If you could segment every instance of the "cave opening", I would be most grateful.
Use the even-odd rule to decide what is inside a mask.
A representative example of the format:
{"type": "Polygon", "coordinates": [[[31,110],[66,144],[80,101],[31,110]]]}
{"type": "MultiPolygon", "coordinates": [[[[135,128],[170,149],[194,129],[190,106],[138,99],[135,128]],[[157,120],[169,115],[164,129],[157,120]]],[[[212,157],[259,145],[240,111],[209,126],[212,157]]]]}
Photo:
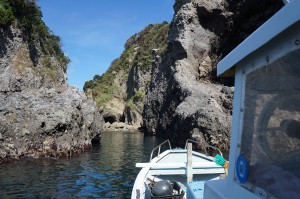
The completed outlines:
{"type": "Polygon", "coordinates": [[[101,133],[97,133],[95,137],[92,138],[91,143],[93,147],[96,147],[100,145],[101,137],[102,136],[101,133]]]}
{"type": "Polygon", "coordinates": [[[116,117],[114,116],[105,116],[104,119],[105,123],[110,123],[111,124],[117,121],[116,117]]]}

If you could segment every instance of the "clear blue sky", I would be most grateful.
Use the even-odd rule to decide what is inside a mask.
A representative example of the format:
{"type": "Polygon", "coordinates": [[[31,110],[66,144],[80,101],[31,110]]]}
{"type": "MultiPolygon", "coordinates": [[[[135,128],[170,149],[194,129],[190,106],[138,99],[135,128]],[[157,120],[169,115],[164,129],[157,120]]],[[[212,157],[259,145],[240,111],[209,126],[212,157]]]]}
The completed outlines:
{"type": "Polygon", "coordinates": [[[139,32],[145,27],[150,24],[159,23],[166,21],[170,22],[173,16],[173,5],[176,0],[39,0],[38,4],[41,8],[43,15],[43,19],[48,27],[57,35],[61,37],[64,50],[71,60],[68,70],[68,84],[71,86],[76,85],[81,91],[85,82],[92,79],[94,75],[104,73],[107,69],[112,61],[118,57],[124,49],[124,45],[127,39],[134,34],[139,32]]]}

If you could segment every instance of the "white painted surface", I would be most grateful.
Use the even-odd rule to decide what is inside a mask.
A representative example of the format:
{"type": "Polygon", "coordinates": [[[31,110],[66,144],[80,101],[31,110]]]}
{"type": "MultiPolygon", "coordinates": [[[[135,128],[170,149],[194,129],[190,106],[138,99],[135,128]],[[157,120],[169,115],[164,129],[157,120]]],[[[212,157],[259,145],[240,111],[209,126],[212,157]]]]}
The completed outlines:
{"type": "Polygon", "coordinates": [[[235,163],[237,158],[240,153],[240,145],[243,123],[244,96],[245,80],[245,75],[246,75],[256,69],[267,65],[282,56],[290,52],[300,49],[299,41],[300,39],[300,0],[293,0],[241,44],[220,62],[218,66],[218,75],[222,74],[232,67],[236,66],[235,83],[234,104],[232,124],[230,150],[229,160],[230,164],[228,169],[229,173],[227,180],[208,181],[205,186],[204,199],[238,199],[236,198],[251,199],[266,198],[269,197],[263,194],[259,196],[240,186],[238,181],[235,177],[235,163]]]}
{"type": "MultiPolygon", "coordinates": [[[[183,162],[181,163],[136,163],[136,167],[141,168],[146,167],[150,167],[152,169],[164,169],[170,168],[168,169],[175,168],[186,168],[187,164],[183,162]]],[[[194,162],[190,165],[194,168],[222,168],[222,167],[213,162],[204,162],[198,163],[194,162]]]]}
{"type": "MultiPolygon", "coordinates": [[[[169,180],[173,180],[178,181],[184,184],[188,183],[187,182],[187,150],[167,150],[162,153],[158,156],[154,158],[148,163],[137,163],[136,166],[142,168],[137,177],[134,184],[131,199],[137,199],[137,191],[139,189],[140,195],[139,199],[144,199],[147,194],[146,189],[146,183],[147,176],[151,176],[157,178],[164,178],[165,175],[169,180]]],[[[218,176],[225,173],[224,168],[218,165],[214,162],[214,158],[197,152],[192,151],[191,153],[193,178],[196,180],[206,180],[219,179],[218,176]]]]}

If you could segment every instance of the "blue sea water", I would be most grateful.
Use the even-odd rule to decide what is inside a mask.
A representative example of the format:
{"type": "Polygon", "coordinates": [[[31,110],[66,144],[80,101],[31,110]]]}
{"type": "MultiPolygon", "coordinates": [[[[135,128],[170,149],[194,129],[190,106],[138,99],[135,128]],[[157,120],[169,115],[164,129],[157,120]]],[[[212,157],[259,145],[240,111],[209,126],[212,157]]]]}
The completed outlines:
{"type": "Polygon", "coordinates": [[[142,133],[122,132],[104,132],[99,146],[95,147],[89,152],[77,155],[70,158],[54,159],[30,159],[22,160],[0,165],[0,199],[21,198],[118,198],[123,199],[130,198],[132,189],[136,175],[140,170],[134,167],[136,162],[145,162],[149,161],[149,156],[153,147],[154,147],[162,141],[154,137],[146,136],[142,133]]]}

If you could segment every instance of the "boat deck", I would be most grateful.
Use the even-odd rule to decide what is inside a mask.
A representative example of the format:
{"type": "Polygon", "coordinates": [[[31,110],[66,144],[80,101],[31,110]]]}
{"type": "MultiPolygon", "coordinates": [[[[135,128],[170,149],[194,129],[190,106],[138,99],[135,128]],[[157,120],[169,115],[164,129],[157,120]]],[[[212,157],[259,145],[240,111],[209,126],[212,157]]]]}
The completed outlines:
{"type": "MultiPolygon", "coordinates": [[[[157,163],[156,167],[151,167],[150,172],[149,170],[149,175],[185,175],[186,177],[187,172],[186,168],[187,158],[187,150],[183,149],[179,149],[177,150],[171,150],[167,153],[163,154],[162,155],[156,163],[157,163]]],[[[220,174],[224,173],[224,168],[214,163],[214,159],[211,157],[196,152],[192,152],[192,162],[194,166],[193,167],[193,174],[220,174]]]]}
{"type": "Polygon", "coordinates": [[[132,198],[137,199],[135,198],[146,199],[151,198],[151,184],[162,180],[166,180],[172,182],[174,181],[180,184],[180,186],[185,193],[184,198],[194,198],[201,199],[203,198],[204,184],[206,181],[220,179],[220,174],[224,174],[225,172],[224,168],[215,163],[214,160],[216,158],[197,152],[193,151],[190,142],[187,149],[171,149],[170,145],[170,149],[160,153],[160,146],[163,144],[169,142],[165,142],[158,146],[152,150],[150,158],[150,162],[146,163],[137,163],[136,166],[142,168],[136,179],[133,190],[132,194],[132,198]],[[152,159],[153,151],[158,150],[158,155],[152,159]]]}
{"type": "MultiPolygon", "coordinates": [[[[161,158],[158,162],[159,163],[178,163],[187,162],[187,150],[183,149],[179,150],[174,150],[169,153],[168,154],[168,155],[161,158]]],[[[213,162],[214,160],[207,156],[199,154],[200,153],[193,152],[192,161],[193,162],[199,163],[206,162],[213,162]]]]}

